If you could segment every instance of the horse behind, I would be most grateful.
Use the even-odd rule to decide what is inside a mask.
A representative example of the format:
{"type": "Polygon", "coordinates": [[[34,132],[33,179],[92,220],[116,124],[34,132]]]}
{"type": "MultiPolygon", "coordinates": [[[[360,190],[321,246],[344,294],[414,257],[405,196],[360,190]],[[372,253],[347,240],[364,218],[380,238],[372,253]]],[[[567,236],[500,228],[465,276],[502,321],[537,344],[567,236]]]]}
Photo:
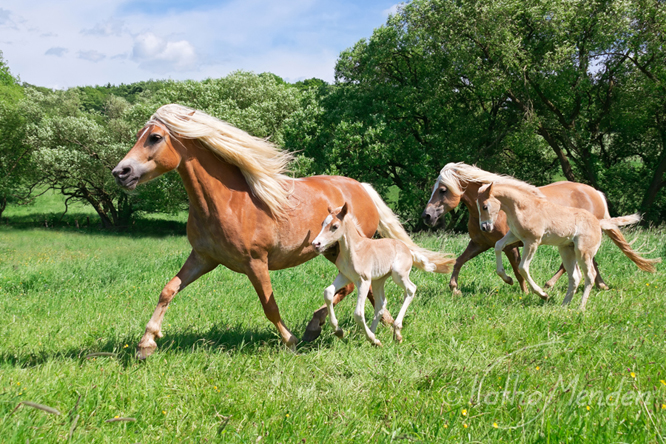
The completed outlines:
{"type": "MultiPolygon", "coordinates": [[[[168,306],[177,293],[203,275],[222,265],[249,278],[258,295],[266,316],[275,326],[283,342],[293,349],[298,341],[282,320],[272,288],[269,271],[296,266],[316,257],[318,253],[312,245],[315,233],[319,232],[321,222],[328,214],[328,208],[348,204],[349,212],[357,218],[363,236],[372,237],[378,230],[383,237],[397,237],[407,241],[410,249],[422,251],[422,261],[415,265],[428,269],[438,268],[432,261],[443,256],[420,248],[411,241],[397,219],[372,187],[344,177],[322,176],[294,179],[287,176],[286,171],[292,158],[291,154],[205,113],[172,103],[159,108],[138,134],[136,143],[113,171],[118,184],[130,190],[171,170],[176,170],[184,183],[190,203],[186,234],[193,249],[181,270],[166,285],[161,292],[157,306],[138,345],[138,356],[144,359],[156,350],[156,337],[162,337],[161,326],[168,306]]],[[[333,263],[337,256],[337,247],[332,247],[322,254],[333,263]]],[[[339,290],[336,297],[340,298],[354,290],[353,283],[339,290]]],[[[316,317],[316,328],[323,321],[316,317]]]]}
{"type": "Polygon", "coordinates": [[[404,242],[394,239],[369,239],[363,236],[354,217],[348,213],[348,207],[346,203],[342,207],[332,210],[323,222],[321,231],[312,243],[316,250],[323,252],[338,242],[340,250],[336,263],[339,273],[332,285],[325,292],[325,300],[336,335],[342,338],[343,332],[338,323],[332,303],[335,292],[351,282],[356,285],[358,292],[357,304],[353,318],[364,331],[367,339],[374,345],[381,346],[380,340],[376,338],[375,333],[379,321],[386,306],[384,284],[390,276],[405,292],[405,298],[400,311],[393,324],[395,341],[402,342],[401,332],[403,317],[414,296],[416,289],[409,276],[414,260],[418,260],[418,253],[411,251],[404,242]],[[374,316],[370,329],[365,322],[365,301],[371,287],[376,299],[374,316]]]}
{"type": "Polygon", "coordinates": [[[548,299],[548,295],[533,281],[529,273],[529,266],[539,246],[543,244],[557,246],[569,279],[569,284],[563,306],[570,302],[579,284],[581,271],[585,279],[584,288],[580,309],[584,311],[595,277],[593,260],[601,244],[602,231],[617,230],[620,226],[633,224],[640,221],[640,216],[635,215],[598,220],[595,216],[585,210],[558,205],[548,200],[538,188],[517,180],[504,179],[501,183],[492,183],[480,187],[477,202],[480,214],[480,228],[485,232],[491,231],[500,211],[504,211],[510,230],[496,245],[497,272],[506,282],[508,278],[502,264],[501,253],[505,246],[520,241],[524,242],[523,257],[519,265],[519,272],[526,280],[534,292],[544,299],[548,299]],[[576,262],[580,268],[580,273],[576,266],[576,262]]]}

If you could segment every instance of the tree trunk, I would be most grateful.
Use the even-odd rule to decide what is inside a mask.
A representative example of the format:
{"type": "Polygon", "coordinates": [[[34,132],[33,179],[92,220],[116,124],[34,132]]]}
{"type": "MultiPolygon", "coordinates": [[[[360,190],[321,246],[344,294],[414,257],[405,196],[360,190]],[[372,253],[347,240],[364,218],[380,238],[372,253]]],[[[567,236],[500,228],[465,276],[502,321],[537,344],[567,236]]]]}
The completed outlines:
{"type": "Polygon", "coordinates": [[[0,201],[0,220],[1,218],[3,213],[6,208],[7,204],[7,197],[5,196],[4,195],[0,201]]]}
{"type": "Polygon", "coordinates": [[[645,193],[640,208],[642,213],[648,213],[651,206],[656,198],[657,194],[666,183],[664,179],[664,175],[666,172],[666,128],[660,131],[662,143],[662,152],[648,188],[645,193]]]}

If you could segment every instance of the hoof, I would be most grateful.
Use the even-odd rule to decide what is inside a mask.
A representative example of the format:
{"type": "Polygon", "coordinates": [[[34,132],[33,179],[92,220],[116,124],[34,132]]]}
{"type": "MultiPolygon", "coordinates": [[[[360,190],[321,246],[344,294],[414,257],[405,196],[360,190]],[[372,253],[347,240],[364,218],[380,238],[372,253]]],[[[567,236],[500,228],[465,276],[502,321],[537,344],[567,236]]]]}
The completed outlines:
{"type": "Polygon", "coordinates": [[[401,335],[400,331],[396,330],[394,330],[394,341],[398,343],[402,343],[403,339],[402,335],[401,335]]]}
{"type": "Polygon", "coordinates": [[[141,360],[144,360],[154,353],[157,348],[157,345],[154,340],[150,340],[142,341],[137,348],[137,352],[136,357],[141,360]]]}
{"type": "Polygon", "coordinates": [[[513,285],[514,283],[513,279],[509,276],[505,274],[503,275],[499,273],[498,274],[502,280],[509,285],[513,285]]]}
{"type": "Polygon", "coordinates": [[[551,298],[550,297],[548,294],[544,293],[543,294],[539,294],[539,296],[542,300],[547,301],[551,298]]]}
{"type": "Polygon", "coordinates": [[[340,328],[338,328],[334,333],[334,335],[341,339],[344,337],[344,331],[340,328]]]}
{"type": "Polygon", "coordinates": [[[380,340],[376,339],[373,342],[372,340],[373,345],[377,347],[383,347],[383,346],[380,340]]]}
{"type": "Polygon", "coordinates": [[[296,346],[299,341],[298,340],[295,335],[291,335],[288,341],[285,342],[285,344],[290,350],[295,352],[296,350],[296,346]]]}
{"type": "Polygon", "coordinates": [[[462,292],[457,288],[459,287],[452,287],[451,289],[453,297],[454,296],[461,296],[462,294],[462,292]]]}
{"type": "Polygon", "coordinates": [[[549,281],[545,283],[544,287],[545,289],[549,289],[553,287],[554,285],[555,284],[550,281],[549,281]]]}
{"type": "Polygon", "coordinates": [[[598,289],[603,290],[609,290],[609,286],[604,283],[599,283],[596,285],[598,289]]]}
{"type": "Polygon", "coordinates": [[[311,342],[317,339],[321,335],[322,329],[321,325],[317,319],[312,319],[306,328],[305,332],[302,339],[305,342],[311,342]]]}
{"type": "Polygon", "coordinates": [[[384,311],[382,314],[382,323],[385,325],[392,325],[394,321],[394,320],[388,311],[389,310],[384,310],[384,311]]]}

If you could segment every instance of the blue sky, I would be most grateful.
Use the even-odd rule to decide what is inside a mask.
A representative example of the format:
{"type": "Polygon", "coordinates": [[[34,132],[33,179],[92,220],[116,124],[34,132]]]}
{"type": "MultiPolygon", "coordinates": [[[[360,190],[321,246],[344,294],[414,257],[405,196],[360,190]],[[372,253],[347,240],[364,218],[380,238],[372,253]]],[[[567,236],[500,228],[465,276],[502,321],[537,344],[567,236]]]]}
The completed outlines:
{"type": "Polygon", "coordinates": [[[351,46],[360,39],[371,35],[374,28],[381,26],[401,2],[394,0],[325,0],[240,0],[210,1],[147,0],[135,1],[98,0],[93,2],[77,0],[34,0],[28,1],[4,0],[0,5],[0,48],[12,72],[28,83],[54,88],[88,85],[129,83],[149,79],[200,79],[222,76],[239,69],[257,72],[270,71],[292,82],[305,78],[316,77],[329,81],[333,80],[335,62],[340,51],[351,46]]]}

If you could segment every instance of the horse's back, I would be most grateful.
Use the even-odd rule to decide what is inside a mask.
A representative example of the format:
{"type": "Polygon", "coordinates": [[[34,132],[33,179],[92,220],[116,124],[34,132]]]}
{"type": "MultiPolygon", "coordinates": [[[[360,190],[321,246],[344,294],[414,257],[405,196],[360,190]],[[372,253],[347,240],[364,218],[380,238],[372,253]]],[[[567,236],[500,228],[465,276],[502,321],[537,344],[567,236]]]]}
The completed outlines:
{"type": "Polygon", "coordinates": [[[602,219],[608,217],[608,212],[606,203],[602,193],[588,185],[574,182],[562,181],[539,187],[539,190],[547,197],[549,201],[562,206],[582,209],[590,212],[598,219],[602,219]]]}

